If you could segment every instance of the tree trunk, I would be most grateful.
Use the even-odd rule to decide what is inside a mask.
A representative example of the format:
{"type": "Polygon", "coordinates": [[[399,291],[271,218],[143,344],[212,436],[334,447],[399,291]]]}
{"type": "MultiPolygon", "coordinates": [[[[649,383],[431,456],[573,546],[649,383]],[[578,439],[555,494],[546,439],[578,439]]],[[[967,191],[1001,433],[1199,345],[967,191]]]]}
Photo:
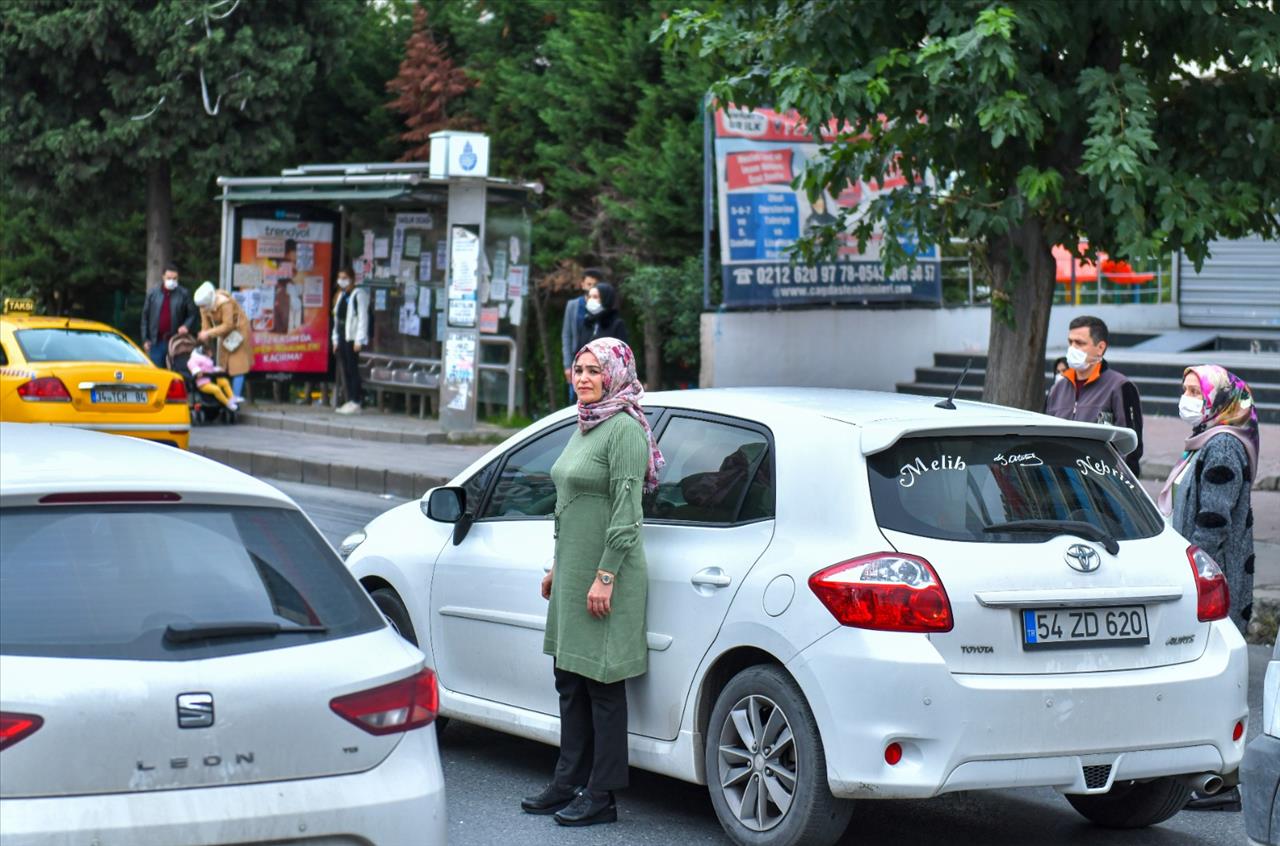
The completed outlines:
{"type": "Polygon", "coordinates": [[[650,307],[644,312],[643,327],[645,351],[645,385],[647,390],[662,390],[662,338],[660,326],[656,309],[650,307]]]}
{"type": "MultiPolygon", "coordinates": [[[[557,391],[561,382],[556,377],[557,368],[552,365],[551,348],[548,342],[548,334],[545,319],[545,306],[542,295],[535,284],[529,292],[533,305],[542,352],[549,410],[555,410],[568,402],[566,394],[561,394],[562,399],[557,402],[557,391]]],[[[555,351],[555,360],[558,366],[560,355],[558,347],[555,351]]]]}
{"type": "Polygon", "coordinates": [[[171,175],[168,160],[158,159],[149,164],[147,175],[146,248],[146,284],[147,290],[160,286],[166,264],[171,261],[172,207],[171,175]]]}
{"type": "Polygon", "coordinates": [[[993,307],[983,401],[1037,412],[1043,408],[1045,385],[1045,347],[1055,276],[1054,261],[1039,220],[1028,219],[1004,238],[991,242],[990,261],[993,280],[993,307]],[[1001,316],[1012,316],[1012,327],[1001,316]]]}

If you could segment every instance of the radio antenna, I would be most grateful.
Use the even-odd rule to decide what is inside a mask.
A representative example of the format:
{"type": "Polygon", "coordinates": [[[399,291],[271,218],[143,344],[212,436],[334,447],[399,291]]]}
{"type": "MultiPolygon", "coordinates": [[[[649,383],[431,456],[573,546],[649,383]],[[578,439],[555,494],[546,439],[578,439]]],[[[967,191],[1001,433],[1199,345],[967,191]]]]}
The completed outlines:
{"type": "Polygon", "coordinates": [[[972,356],[967,361],[960,376],[947,399],[935,403],[935,407],[955,411],[956,407],[953,401],[966,376],[972,364],[972,356]]]}

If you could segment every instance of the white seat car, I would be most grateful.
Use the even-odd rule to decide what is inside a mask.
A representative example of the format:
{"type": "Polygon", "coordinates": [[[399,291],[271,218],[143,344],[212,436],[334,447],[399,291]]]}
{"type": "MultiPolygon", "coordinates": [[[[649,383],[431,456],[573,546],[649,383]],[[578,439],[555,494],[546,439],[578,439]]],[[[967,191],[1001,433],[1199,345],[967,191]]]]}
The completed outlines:
{"type": "Polygon", "coordinates": [[[438,703],[434,675],[420,652],[395,634],[311,523],[286,496],[264,483],[199,456],[131,438],[32,424],[0,424],[0,841],[7,846],[62,844],[207,844],[280,843],[443,844],[446,828],[442,771],[432,723],[438,703]]]}
{"type": "MultiPolygon", "coordinates": [[[[643,534],[649,573],[648,674],[628,682],[631,764],[708,787],[724,830],[742,844],[821,844],[836,840],[851,815],[849,799],[932,797],[950,791],[1052,785],[1083,815],[1103,825],[1139,828],[1178,812],[1193,785],[1210,791],[1239,766],[1247,717],[1245,642],[1228,620],[1226,583],[1216,564],[1168,527],[1121,459],[1137,440],[1132,432],[963,401],[950,410],[918,397],[839,390],[733,389],[652,394],[645,404],[667,462],[658,492],[647,499],[643,534]]],[[[558,742],[558,711],[550,658],[541,653],[546,606],[537,588],[553,556],[551,467],[577,422],[568,408],[520,432],[443,487],[380,516],[342,544],[349,566],[396,625],[429,654],[440,676],[441,714],[550,743],[558,742]]]]}

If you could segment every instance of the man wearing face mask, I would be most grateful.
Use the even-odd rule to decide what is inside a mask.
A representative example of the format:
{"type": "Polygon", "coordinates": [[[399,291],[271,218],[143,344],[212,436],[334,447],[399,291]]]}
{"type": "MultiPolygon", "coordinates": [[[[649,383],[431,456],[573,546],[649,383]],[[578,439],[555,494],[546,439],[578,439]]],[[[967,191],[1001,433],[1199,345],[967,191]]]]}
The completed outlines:
{"type": "Polygon", "coordinates": [[[362,408],[363,393],[358,354],[368,344],[369,312],[368,306],[369,296],[368,291],[362,288],[352,289],[352,275],[349,269],[343,268],[337,275],[338,292],[335,298],[333,310],[332,338],[334,353],[341,369],[346,390],[346,402],[336,410],[342,414],[358,414],[362,408]]]}
{"type": "Polygon", "coordinates": [[[1124,459],[1136,477],[1139,473],[1139,463],[1143,450],[1141,400],[1136,387],[1124,376],[1110,367],[1103,359],[1109,344],[1107,326],[1100,318],[1080,315],[1069,323],[1066,378],[1056,380],[1046,399],[1045,413],[1064,419],[1121,426],[1134,430],[1137,435],[1137,448],[1124,459]]]}
{"type": "Polygon", "coordinates": [[[161,286],[151,289],[147,294],[143,304],[140,335],[144,349],[157,367],[165,368],[169,342],[173,335],[195,333],[199,319],[199,313],[186,289],[178,285],[178,271],[170,265],[165,267],[161,286]]]}

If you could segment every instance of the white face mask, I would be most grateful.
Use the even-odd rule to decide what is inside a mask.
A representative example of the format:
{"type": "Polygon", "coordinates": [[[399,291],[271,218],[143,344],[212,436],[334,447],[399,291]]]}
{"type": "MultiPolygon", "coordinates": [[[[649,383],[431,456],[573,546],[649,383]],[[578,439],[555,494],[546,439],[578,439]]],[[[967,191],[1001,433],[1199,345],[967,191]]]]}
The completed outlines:
{"type": "Polygon", "coordinates": [[[1088,357],[1085,351],[1076,347],[1068,346],[1065,356],[1067,360],[1068,366],[1077,371],[1086,370],[1089,368],[1088,361],[1088,357]]]}
{"type": "Polygon", "coordinates": [[[166,290],[172,291],[177,287],[178,281],[176,278],[170,279],[166,277],[163,281],[163,285],[166,290]]]}
{"type": "Polygon", "coordinates": [[[1185,422],[1193,425],[1199,423],[1203,417],[1204,409],[1204,402],[1203,398],[1189,396],[1184,394],[1180,399],[1179,404],[1179,417],[1185,422]]]}
{"type": "Polygon", "coordinates": [[[349,287],[352,281],[347,277],[341,276],[337,278],[337,283],[340,288],[345,289],[349,287]]]}
{"type": "Polygon", "coordinates": [[[594,315],[604,310],[600,300],[588,299],[586,303],[586,308],[588,312],[594,315]]]}

